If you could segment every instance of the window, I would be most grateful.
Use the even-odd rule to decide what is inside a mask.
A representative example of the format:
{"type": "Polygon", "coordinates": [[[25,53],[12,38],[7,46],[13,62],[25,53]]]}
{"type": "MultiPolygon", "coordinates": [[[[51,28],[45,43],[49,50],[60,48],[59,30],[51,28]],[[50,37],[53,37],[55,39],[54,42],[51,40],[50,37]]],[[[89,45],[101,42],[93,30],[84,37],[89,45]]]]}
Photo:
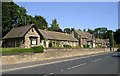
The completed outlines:
{"type": "Polygon", "coordinates": [[[32,38],[30,39],[31,41],[31,45],[37,45],[37,38],[32,38]]]}
{"type": "Polygon", "coordinates": [[[34,29],[32,27],[32,32],[34,32],[34,29]]]}

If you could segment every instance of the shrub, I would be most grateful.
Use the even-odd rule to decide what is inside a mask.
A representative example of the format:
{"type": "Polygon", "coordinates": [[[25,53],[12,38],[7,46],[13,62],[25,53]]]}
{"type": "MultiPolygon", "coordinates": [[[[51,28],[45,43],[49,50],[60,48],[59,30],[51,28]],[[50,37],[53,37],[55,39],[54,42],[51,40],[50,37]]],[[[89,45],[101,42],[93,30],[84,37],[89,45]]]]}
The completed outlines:
{"type": "Polygon", "coordinates": [[[67,48],[72,46],[68,45],[63,45],[63,47],[67,47],[67,48]]]}
{"type": "Polygon", "coordinates": [[[118,48],[120,48],[120,44],[118,44],[118,48]]]}
{"type": "Polygon", "coordinates": [[[91,46],[89,45],[83,45],[84,48],[89,48],[91,46]]]}
{"type": "Polygon", "coordinates": [[[29,52],[33,52],[33,50],[29,48],[2,48],[2,54],[5,55],[13,55],[21,53],[29,52]]]}
{"type": "Polygon", "coordinates": [[[44,48],[42,47],[44,46],[34,46],[36,47],[32,47],[34,53],[43,53],[44,48]]]}

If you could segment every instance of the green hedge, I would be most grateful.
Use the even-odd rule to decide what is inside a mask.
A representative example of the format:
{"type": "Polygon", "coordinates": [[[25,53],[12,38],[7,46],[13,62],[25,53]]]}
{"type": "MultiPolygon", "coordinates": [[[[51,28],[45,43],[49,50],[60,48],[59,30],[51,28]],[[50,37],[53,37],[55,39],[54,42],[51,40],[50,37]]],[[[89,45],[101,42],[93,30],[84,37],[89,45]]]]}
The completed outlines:
{"type": "Polygon", "coordinates": [[[118,48],[120,48],[120,44],[118,44],[118,48]]]}
{"type": "Polygon", "coordinates": [[[43,53],[44,48],[42,47],[44,46],[34,46],[36,47],[32,47],[34,53],[43,53]]]}
{"type": "Polygon", "coordinates": [[[83,45],[84,48],[89,48],[91,46],[89,45],[83,45]]]}
{"type": "Polygon", "coordinates": [[[72,46],[69,45],[63,45],[63,47],[68,48],[72,46]]]}
{"type": "Polygon", "coordinates": [[[2,48],[2,55],[14,55],[24,53],[30,52],[33,53],[43,53],[44,49],[43,46],[34,46],[36,47],[28,48],[2,48]]]}

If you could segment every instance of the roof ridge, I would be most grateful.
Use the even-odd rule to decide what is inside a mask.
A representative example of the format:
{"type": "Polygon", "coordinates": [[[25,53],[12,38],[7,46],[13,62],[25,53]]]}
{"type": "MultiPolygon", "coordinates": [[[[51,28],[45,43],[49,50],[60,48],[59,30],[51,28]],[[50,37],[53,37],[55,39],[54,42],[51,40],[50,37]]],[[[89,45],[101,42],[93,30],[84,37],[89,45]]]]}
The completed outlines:
{"type": "MultiPolygon", "coordinates": [[[[68,33],[64,33],[55,31],[50,31],[48,30],[38,29],[41,30],[49,32],[52,32],[62,34],[66,34],[68,33]]],[[[69,33],[68,35],[70,35],[69,33]]]]}

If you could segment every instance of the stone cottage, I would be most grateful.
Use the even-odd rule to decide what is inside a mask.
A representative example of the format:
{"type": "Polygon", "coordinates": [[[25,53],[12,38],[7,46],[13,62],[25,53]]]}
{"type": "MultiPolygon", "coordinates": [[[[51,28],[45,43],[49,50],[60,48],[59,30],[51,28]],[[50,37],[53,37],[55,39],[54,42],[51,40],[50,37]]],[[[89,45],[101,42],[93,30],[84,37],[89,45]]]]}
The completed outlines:
{"type": "Polygon", "coordinates": [[[39,32],[35,25],[31,24],[31,25],[22,26],[20,27],[16,27],[11,30],[9,30],[11,31],[7,33],[3,38],[3,47],[20,47],[27,48],[35,46],[39,46],[40,44],[40,37],[39,32]]]}
{"type": "Polygon", "coordinates": [[[43,45],[43,46],[48,48],[50,45],[51,42],[51,45],[57,45],[63,47],[63,45],[68,45],[72,47],[78,46],[78,40],[72,36],[73,35],[58,32],[50,31],[42,30],[37,28],[35,25],[31,24],[31,25],[22,26],[20,27],[16,27],[11,30],[4,36],[2,40],[3,40],[3,45],[1,46],[6,47],[17,47],[30,48],[30,47],[43,45]]]}
{"type": "Polygon", "coordinates": [[[78,30],[74,30],[73,32],[72,30],[72,33],[75,38],[79,40],[79,46],[83,47],[87,46],[91,48],[94,47],[95,47],[95,37],[91,34],[87,32],[83,32],[78,30]]]}
{"type": "Polygon", "coordinates": [[[106,42],[102,39],[96,38],[95,42],[96,40],[95,44],[96,42],[96,47],[101,48],[101,47],[105,47],[106,46],[106,42]]]}
{"type": "Polygon", "coordinates": [[[52,45],[56,45],[59,44],[57,45],[63,47],[63,45],[71,45],[69,46],[74,47],[78,46],[78,40],[70,34],[63,33],[51,31],[43,30],[39,29],[39,31],[41,35],[41,42],[40,40],[41,45],[43,45],[45,47],[50,47],[49,44],[52,43],[52,45]]]}
{"type": "Polygon", "coordinates": [[[96,42],[94,43],[96,43],[96,47],[109,47],[109,39],[102,39],[96,38],[96,42]]]}

